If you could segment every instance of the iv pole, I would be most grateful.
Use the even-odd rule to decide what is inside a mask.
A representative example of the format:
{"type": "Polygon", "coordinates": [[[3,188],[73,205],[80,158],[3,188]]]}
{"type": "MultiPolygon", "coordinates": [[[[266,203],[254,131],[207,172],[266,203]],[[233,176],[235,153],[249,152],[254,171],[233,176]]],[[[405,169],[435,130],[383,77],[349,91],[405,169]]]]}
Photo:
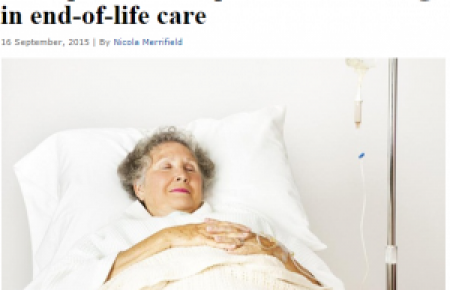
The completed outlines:
{"type": "MultiPolygon", "coordinates": [[[[388,130],[389,134],[388,139],[390,144],[388,150],[389,154],[389,183],[388,208],[387,243],[385,259],[386,265],[386,271],[387,290],[397,290],[397,257],[396,234],[396,139],[397,117],[397,66],[398,60],[397,58],[389,59],[389,126],[388,130]]],[[[359,86],[361,85],[361,79],[364,72],[374,65],[369,61],[365,61],[362,59],[346,59],[347,65],[354,68],[358,73],[360,77],[359,82],[359,86]]],[[[359,87],[355,103],[355,122],[358,128],[361,121],[361,108],[360,87],[359,87]]]]}
{"type": "Polygon", "coordinates": [[[397,290],[397,257],[396,234],[396,138],[397,116],[397,68],[398,58],[389,59],[389,115],[390,119],[389,136],[390,143],[388,148],[389,154],[389,193],[388,200],[389,198],[388,211],[388,228],[386,254],[387,286],[388,290],[397,290]]]}

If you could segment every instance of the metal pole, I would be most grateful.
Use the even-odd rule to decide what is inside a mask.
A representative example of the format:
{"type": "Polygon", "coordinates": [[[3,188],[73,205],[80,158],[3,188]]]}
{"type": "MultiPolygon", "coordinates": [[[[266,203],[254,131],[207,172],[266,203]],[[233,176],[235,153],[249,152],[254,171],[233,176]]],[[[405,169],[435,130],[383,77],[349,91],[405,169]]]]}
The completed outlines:
{"type": "Polygon", "coordinates": [[[396,234],[396,138],[397,116],[397,66],[398,60],[395,58],[389,60],[389,114],[390,118],[389,135],[390,144],[389,153],[389,188],[388,221],[387,244],[386,252],[387,280],[387,290],[397,290],[397,257],[396,234]]]}

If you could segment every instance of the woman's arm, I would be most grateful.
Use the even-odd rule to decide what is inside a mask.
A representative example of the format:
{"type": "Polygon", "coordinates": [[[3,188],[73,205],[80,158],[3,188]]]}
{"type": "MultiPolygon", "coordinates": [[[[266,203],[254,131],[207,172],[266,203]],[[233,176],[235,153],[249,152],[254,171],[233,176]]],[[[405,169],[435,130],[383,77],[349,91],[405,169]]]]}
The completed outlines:
{"type": "Polygon", "coordinates": [[[181,247],[200,246],[205,245],[226,250],[231,250],[240,246],[242,242],[250,236],[250,229],[242,225],[229,222],[225,222],[208,219],[205,223],[199,224],[191,224],[167,228],[155,233],[127,250],[120,252],[117,256],[112,266],[108,276],[105,282],[107,282],[124,269],[130,266],[167,249],[175,247],[181,247]]]}
{"type": "Polygon", "coordinates": [[[156,233],[147,238],[125,251],[119,252],[112,266],[108,276],[105,282],[109,281],[112,278],[126,268],[149,257],[167,249],[170,248],[170,244],[168,240],[164,238],[164,230],[156,233]]]}

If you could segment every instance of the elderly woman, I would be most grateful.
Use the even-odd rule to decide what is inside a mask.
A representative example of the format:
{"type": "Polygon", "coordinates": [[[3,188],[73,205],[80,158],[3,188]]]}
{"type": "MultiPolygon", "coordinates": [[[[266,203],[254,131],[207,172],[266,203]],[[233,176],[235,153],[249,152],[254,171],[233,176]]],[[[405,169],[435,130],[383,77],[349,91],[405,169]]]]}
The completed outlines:
{"type": "MultiPolygon", "coordinates": [[[[158,131],[152,137],[142,139],[120,165],[118,172],[122,185],[127,192],[139,200],[126,211],[124,218],[81,243],[65,260],[57,264],[27,289],[92,289],[96,289],[103,283],[102,289],[130,289],[131,285],[122,285],[134,280],[131,269],[135,269],[149,259],[165,253],[169,250],[205,247],[241,257],[256,254],[270,255],[278,259],[289,273],[297,273],[309,280],[312,288],[300,289],[315,289],[320,284],[311,273],[296,262],[282,245],[271,239],[254,234],[249,227],[233,222],[209,218],[214,212],[204,199],[204,190],[213,178],[215,166],[208,156],[189,135],[172,127],[158,131]],[[183,224],[182,219],[200,218],[201,222],[183,224]]],[[[156,276],[154,269],[152,273],[142,272],[147,276],[156,276]]],[[[212,268],[212,264],[205,268],[212,268]]]]}
{"type": "MultiPolygon", "coordinates": [[[[177,211],[193,213],[203,205],[204,188],[211,181],[214,171],[214,165],[206,153],[189,137],[172,127],[166,131],[162,131],[138,143],[134,150],[128,155],[119,167],[118,172],[124,189],[131,194],[136,196],[141,203],[152,216],[165,216],[177,211]]],[[[206,245],[212,247],[223,249],[235,254],[266,254],[275,256],[284,262],[287,269],[302,274],[315,284],[319,284],[310,273],[290,259],[283,258],[283,249],[279,246],[267,248],[259,243],[250,229],[242,225],[229,222],[224,222],[207,219],[205,223],[184,225],[170,228],[160,231],[127,250],[119,253],[115,261],[107,280],[111,279],[122,270],[130,265],[145,259],[168,248],[206,245]]],[[[271,244],[265,239],[260,237],[259,242],[263,239],[265,244],[271,244]]]]}

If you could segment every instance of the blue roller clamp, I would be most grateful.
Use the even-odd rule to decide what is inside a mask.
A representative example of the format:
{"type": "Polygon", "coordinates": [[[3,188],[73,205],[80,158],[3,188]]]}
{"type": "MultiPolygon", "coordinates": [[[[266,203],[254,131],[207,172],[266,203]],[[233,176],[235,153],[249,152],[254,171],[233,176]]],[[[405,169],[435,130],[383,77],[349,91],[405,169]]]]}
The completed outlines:
{"type": "Polygon", "coordinates": [[[365,153],[361,153],[358,158],[360,159],[364,157],[365,155],[365,153]]]}

